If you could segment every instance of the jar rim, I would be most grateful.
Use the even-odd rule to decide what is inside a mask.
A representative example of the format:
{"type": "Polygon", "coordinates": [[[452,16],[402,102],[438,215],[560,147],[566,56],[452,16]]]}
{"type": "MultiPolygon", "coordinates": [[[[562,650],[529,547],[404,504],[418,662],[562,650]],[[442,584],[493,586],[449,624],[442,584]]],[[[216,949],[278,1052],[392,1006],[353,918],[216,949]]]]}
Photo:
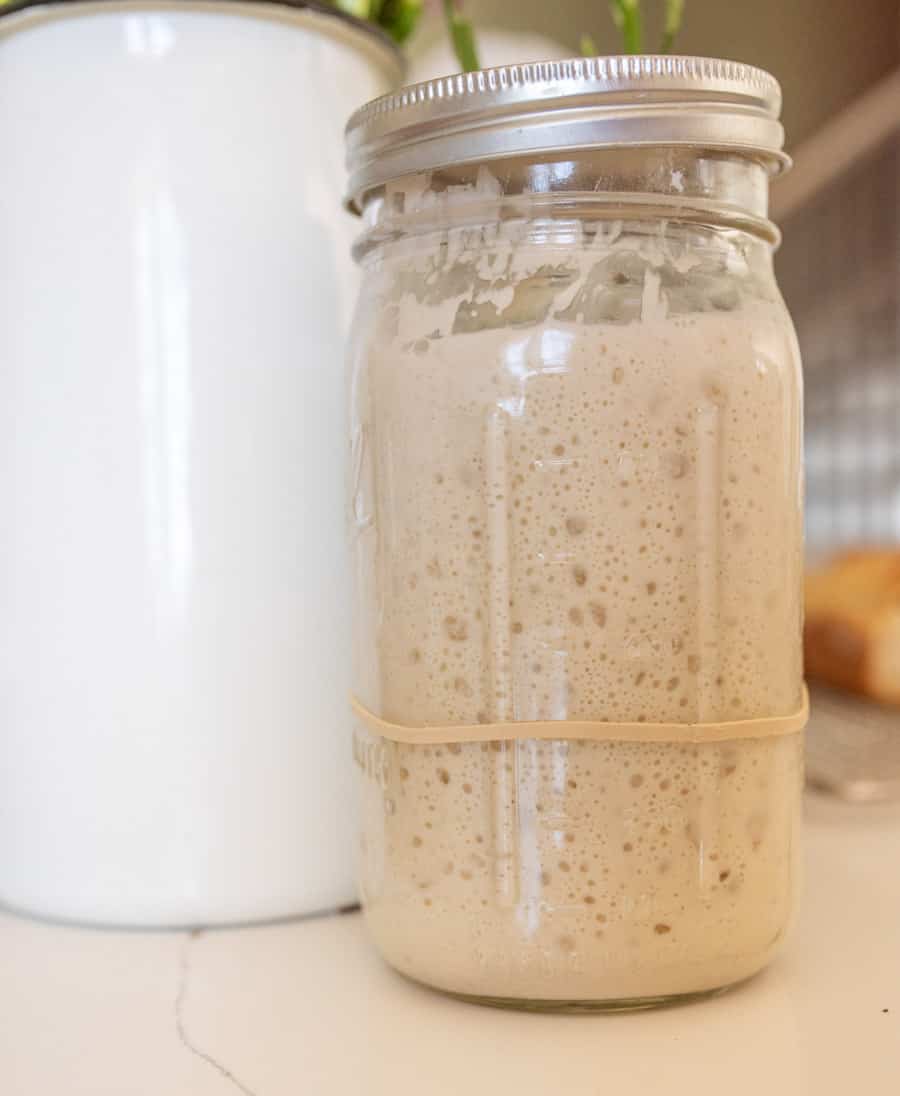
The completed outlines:
{"type": "Polygon", "coordinates": [[[780,123],[781,89],[776,79],[764,70],[738,62],[700,57],[657,55],[631,55],[538,62],[485,69],[415,84],[369,102],[353,113],[346,127],[349,208],[360,211],[366,193],[396,178],[458,164],[485,162],[530,155],[551,156],[604,148],[650,146],[688,146],[739,153],[763,161],[771,175],[787,169],[791,161],[783,152],[784,132],[780,123]]]}

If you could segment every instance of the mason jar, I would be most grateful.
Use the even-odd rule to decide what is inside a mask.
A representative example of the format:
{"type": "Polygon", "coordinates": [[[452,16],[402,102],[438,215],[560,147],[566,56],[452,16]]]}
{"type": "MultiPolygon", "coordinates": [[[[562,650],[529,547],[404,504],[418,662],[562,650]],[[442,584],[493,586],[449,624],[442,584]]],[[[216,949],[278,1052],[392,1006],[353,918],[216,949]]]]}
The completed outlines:
{"type": "Polygon", "coordinates": [[[768,179],[784,167],[778,83],[759,69],[706,58],[629,57],[514,66],[420,84],[361,108],[348,124],[351,202],[364,219],[355,252],[365,275],[352,344],[352,520],[355,560],[354,752],[362,787],[361,893],[370,933],[386,961],[412,978],[465,998],[529,1008],[631,1008],[718,990],[754,975],[772,959],[789,923],[796,878],[805,697],[801,656],[801,376],[796,338],[772,272],[777,230],[767,218],[768,179]]]}

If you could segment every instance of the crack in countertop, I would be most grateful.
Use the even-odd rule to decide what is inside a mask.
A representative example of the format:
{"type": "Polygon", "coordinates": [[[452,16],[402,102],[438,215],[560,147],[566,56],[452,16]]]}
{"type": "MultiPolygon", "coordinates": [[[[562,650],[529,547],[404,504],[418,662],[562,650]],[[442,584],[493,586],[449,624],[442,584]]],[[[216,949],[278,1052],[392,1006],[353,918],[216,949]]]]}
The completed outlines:
{"type": "Polygon", "coordinates": [[[175,1019],[176,1031],[180,1042],[190,1053],[205,1062],[244,1096],[257,1096],[235,1074],[211,1054],[205,1051],[196,1044],[186,1030],[185,1017],[185,1008],[187,999],[191,969],[191,944],[202,935],[202,930],[193,930],[185,936],[180,958],[178,986],[175,1004],[175,1019]]]}

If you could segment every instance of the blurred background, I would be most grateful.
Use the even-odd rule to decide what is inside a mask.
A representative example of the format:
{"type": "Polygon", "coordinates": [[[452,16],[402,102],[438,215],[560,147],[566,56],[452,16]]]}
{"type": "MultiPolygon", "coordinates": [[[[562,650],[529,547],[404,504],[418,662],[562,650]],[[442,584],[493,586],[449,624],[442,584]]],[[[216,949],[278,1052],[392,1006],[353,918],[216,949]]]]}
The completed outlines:
{"type": "MultiPolygon", "coordinates": [[[[798,145],[841,109],[900,63],[900,16],[896,0],[789,0],[761,0],[749,5],[710,0],[689,0],[677,45],[678,53],[728,57],[763,67],[777,76],[784,90],[784,117],[789,149],[798,145]]],[[[590,33],[601,53],[620,53],[621,42],[603,0],[488,0],[466,0],[465,8],[475,23],[487,65],[541,57],[534,49],[526,59],[519,46],[540,35],[561,50],[560,56],[577,55],[581,34],[590,33]],[[498,42],[491,28],[508,32],[507,42],[498,42]]],[[[444,36],[440,21],[432,14],[430,23],[416,36],[412,51],[416,60],[444,36]]],[[[648,41],[656,41],[662,4],[644,4],[648,41]]],[[[448,51],[444,72],[455,70],[448,51]]]]}

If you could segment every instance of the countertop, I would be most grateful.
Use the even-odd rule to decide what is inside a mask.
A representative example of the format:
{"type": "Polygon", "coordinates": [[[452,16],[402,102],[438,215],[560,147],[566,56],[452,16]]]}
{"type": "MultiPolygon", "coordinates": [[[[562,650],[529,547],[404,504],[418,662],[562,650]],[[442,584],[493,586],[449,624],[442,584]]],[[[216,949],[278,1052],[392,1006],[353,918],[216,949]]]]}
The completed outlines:
{"type": "Polygon", "coordinates": [[[368,945],[359,913],[230,930],[144,933],[67,928],[0,913],[0,1090],[6,1096],[429,1096],[630,1096],[634,1094],[760,1096],[827,1096],[850,1093],[891,1096],[900,1091],[900,805],[850,806],[813,794],[807,797],[806,886],[799,922],[784,953],[766,973],[719,999],[660,1011],[608,1016],[536,1016],[465,1005],[410,984],[384,967],[368,945]]]}

